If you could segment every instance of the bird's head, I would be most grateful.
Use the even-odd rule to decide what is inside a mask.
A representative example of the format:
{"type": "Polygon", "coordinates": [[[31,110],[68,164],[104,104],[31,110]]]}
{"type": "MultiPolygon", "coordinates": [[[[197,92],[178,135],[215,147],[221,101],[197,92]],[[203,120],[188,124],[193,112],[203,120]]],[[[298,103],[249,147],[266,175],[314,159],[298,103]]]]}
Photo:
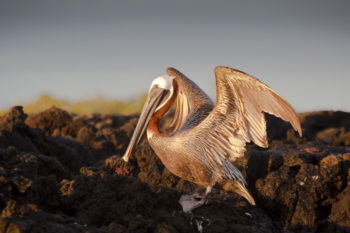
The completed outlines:
{"type": "Polygon", "coordinates": [[[148,94],[147,100],[145,105],[146,105],[148,100],[152,100],[152,98],[156,98],[154,99],[160,98],[159,101],[157,108],[154,110],[157,111],[163,107],[170,99],[174,91],[174,88],[173,83],[174,77],[170,76],[159,76],[153,80],[150,88],[148,94]]]}
{"type": "Polygon", "coordinates": [[[168,76],[161,76],[154,79],[148,92],[148,95],[137,124],[127,149],[123,157],[123,161],[128,161],[132,151],[133,147],[139,142],[143,135],[153,115],[157,112],[165,107],[165,106],[170,100],[174,93],[174,87],[173,83],[174,77],[168,76]]]}

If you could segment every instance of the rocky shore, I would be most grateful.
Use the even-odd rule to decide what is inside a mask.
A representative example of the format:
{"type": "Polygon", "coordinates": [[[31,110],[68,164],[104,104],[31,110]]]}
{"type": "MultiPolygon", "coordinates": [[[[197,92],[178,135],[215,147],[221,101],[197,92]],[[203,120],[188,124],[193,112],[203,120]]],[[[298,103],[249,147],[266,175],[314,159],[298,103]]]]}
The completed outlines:
{"type": "Polygon", "coordinates": [[[146,139],[137,147],[130,162],[130,168],[115,173],[115,166],[125,150],[137,122],[137,115],[127,116],[105,115],[99,114],[76,116],[54,107],[34,115],[26,115],[20,106],[10,109],[0,120],[0,232],[87,232],[91,233],[146,232],[172,233],[179,232],[304,232],[350,232],[350,113],[326,111],[299,114],[304,136],[300,139],[288,124],[272,116],[267,115],[269,141],[270,145],[268,149],[263,149],[251,144],[247,145],[247,155],[234,163],[244,174],[257,205],[253,206],[236,194],[214,187],[205,205],[195,210],[192,214],[184,213],[178,203],[181,194],[202,191],[203,188],[183,180],[173,175],[165,168],[149,146],[146,139]]]}

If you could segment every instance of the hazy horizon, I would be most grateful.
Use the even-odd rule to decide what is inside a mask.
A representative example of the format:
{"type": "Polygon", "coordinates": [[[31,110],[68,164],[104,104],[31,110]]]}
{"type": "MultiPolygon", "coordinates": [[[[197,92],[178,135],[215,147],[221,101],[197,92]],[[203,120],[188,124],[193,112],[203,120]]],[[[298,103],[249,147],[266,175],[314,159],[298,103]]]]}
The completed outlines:
{"type": "Polygon", "coordinates": [[[215,98],[215,79],[213,71],[216,65],[225,65],[242,70],[258,78],[270,86],[294,106],[298,112],[318,110],[337,110],[350,111],[350,76],[348,70],[350,66],[350,3],[346,1],[279,1],[275,0],[265,1],[136,1],[119,2],[106,0],[98,1],[87,0],[59,1],[34,0],[27,2],[5,0],[0,2],[0,109],[6,109],[14,104],[27,104],[44,94],[71,101],[85,100],[100,96],[110,99],[129,99],[146,92],[154,78],[164,74],[167,67],[172,66],[180,70],[206,91],[210,96],[215,98]]]}

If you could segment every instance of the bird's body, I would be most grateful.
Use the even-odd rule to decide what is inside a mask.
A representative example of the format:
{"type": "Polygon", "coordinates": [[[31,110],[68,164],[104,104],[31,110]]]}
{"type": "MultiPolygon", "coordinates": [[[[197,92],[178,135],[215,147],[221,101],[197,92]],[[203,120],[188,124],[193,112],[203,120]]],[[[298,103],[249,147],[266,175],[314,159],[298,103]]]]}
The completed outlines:
{"type": "MultiPolygon", "coordinates": [[[[174,174],[184,179],[206,187],[209,193],[213,184],[220,183],[224,189],[234,191],[246,198],[251,204],[255,204],[254,200],[245,187],[246,183],[241,173],[231,162],[244,155],[246,143],[251,141],[262,147],[267,147],[266,124],[263,112],[270,113],[290,122],[295,129],[301,134],[300,123],[294,110],[287,102],[267,86],[256,79],[240,71],[225,67],[218,66],[215,70],[217,81],[217,102],[216,107],[208,96],[194,83],[174,68],[169,68],[167,71],[171,78],[158,78],[152,84],[147,101],[132,139],[123,158],[127,161],[134,145],[140,139],[147,126],[147,137],[150,145],[165,166],[174,174]],[[172,121],[173,131],[169,133],[159,132],[159,121],[177,99],[175,113],[172,121]]],[[[194,208],[192,206],[186,210],[194,208]]]]}
{"type": "MultiPolygon", "coordinates": [[[[161,134],[157,132],[157,121],[160,117],[151,119],[150,123],[147,130],[147,135],[148,141],[152,148],[165,166],[174,174],[187,180],[206,187],[211,184],[210,180],[214,171],[210,166],[203,158],[203,146],[197,143],[193,140],[194,128],[208,116],[214,107],[212,102],[208,96],[196,85],[192,81],[181,75],[177,75],[177,82],[178,86],[184,87],[182,91],[188,100],[191,101],[185,108],[191,107],[192,110],[191,115],[188,115],[182,125],[175,126],[177,129],[173,132],[169,134],[161,134]]],[[[183,107],[179,106],[177,111],[183,111],[183,107]]],[[[176,121],[181,119],[174,119],[173,125],[181,122],[174,122],[176,121]]]]}

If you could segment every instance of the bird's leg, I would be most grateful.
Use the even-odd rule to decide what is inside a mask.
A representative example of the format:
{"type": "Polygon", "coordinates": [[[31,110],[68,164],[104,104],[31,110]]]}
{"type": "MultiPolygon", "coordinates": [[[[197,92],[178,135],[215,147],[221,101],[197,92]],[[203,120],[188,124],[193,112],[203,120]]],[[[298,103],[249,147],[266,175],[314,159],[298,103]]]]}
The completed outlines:
{"type": "Polygon", "coordinates": [[[201,206],[204,204],[207,198],[207,195],[211,192],[212,188],[212,186],[208,186],[204,195],[200,195],[199,193],[195,193],[191,195],[182,195],[179,201],[183,209],[183,211],[187,213],[192,211],[192,210],[201,206]]]}

